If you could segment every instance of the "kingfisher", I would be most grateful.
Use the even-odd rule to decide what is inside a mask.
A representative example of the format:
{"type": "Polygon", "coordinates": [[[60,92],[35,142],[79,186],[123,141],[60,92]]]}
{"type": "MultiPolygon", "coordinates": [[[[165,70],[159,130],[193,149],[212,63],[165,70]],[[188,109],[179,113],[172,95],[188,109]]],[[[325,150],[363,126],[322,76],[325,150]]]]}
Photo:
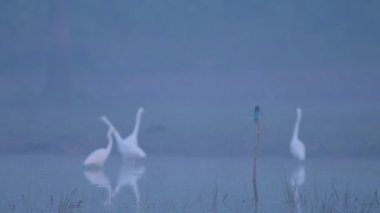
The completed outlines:
{"type": "Polygon", "coordinates": [[[254,120],[257,125],[259,121],[263,114],[262,113],[259,106],[255,106],[254,111],[254,120]]]}

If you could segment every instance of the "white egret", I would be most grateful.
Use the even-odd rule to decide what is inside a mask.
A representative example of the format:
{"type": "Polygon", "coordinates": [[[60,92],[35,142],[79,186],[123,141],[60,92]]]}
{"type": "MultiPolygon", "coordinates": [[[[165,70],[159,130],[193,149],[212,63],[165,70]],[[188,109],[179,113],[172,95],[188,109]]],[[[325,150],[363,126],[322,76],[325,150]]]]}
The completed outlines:
{"type": "Polygon", "coordinates": [[[294,127],[293,136],[290,143],[290,150],[292,155],[296,158],[301,161],[305,160],[305,145],[300,141],[298,136],[302,113],[300,108],[297,108],[297,115],[296,122],[294,127]]]}
{"type": "Polygon", "coordinates": [[[137,112],[135,125],[132,133],[127,137],[123,139],[120,134],[107,117],[103,116],[102,115],[101,120],[105,122],[112,130],[113,134],[116,139],[117,145],[120,153],[126,158],[142,158],[146,157],[146,153],[144,152],[142,148],[139,147],[138,140],[138,134],[140,126],[141,118],[141,117],[144,112],[144,108],[140,107],[137,112]]]}
{"type": "Polygon", "coordinates": [[[111,127],[108,131],[107,135],[108,139],[108,144],[106,148],[100,148],[94,151],[85,159],[84,164],[85,166],[89,165],[93,165],[101,167],[103,167],[105,162],[107,159],[112,149],[113,144],[112,135],[111,135],[113,131],[111,127]]]}

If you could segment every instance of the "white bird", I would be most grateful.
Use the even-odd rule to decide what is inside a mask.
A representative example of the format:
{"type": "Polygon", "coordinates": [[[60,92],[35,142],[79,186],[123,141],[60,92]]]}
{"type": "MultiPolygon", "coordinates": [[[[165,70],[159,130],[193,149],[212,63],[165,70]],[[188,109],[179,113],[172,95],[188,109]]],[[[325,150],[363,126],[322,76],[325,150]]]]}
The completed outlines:
{"type": "Polygon", "coordinates": [[[113,134],[116,139],[117,145],[120,153],[126,158],[142,158],[146,157],[146,153],[144,152],[142,148],[139,147],[138,140],[138,135],[141,119],[141,117],[144,112],[144,108],[140,107],[137,112],[135,125],[133,131],[127,138],[123,139],[120,134],[110,121],[109,121],[107,117],[103,116],[102,115],[101,120],[105,122],[112,130],[113,134]]]}
{"type": "Polygon", "coordinates": [[[290,150],[292,155],[296,158],[301,161],[305,160],[305,145],[300,141],[298,136],[300,124],[302,113],[300,108],[297,108],[297,115],[296,122],[294,127],[293,136],[290,143],[290,150]]]}
{"type": "Polygon", "coordinates": [[[107,159],[112,149],[113,144],[112,135],[111,135],[113,131],[111,127],[108,131],[107,135],[108,139],[108,144],[106,148],[100,148],[94,151],[85,159],[84,164],[85,166],[90,165],[94,165],[99,167],[103,167],[105,162],[107,159]]]}

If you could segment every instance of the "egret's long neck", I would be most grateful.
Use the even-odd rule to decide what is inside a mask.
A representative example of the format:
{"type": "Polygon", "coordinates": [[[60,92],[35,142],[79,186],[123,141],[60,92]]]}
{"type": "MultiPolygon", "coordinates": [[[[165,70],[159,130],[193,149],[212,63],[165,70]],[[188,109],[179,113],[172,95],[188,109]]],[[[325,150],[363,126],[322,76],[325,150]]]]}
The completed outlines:
{"type": "Polygon", "coordinates": [[[113,142],[112,135],[113,131],[114,130],[110,128],[110,129],[107,135],[108,139],[108,144],[106,148],[106,149],[108,153],[112,150],[113,142]]]}
{"type": "Polygon", "coordinates": [[[293,134],[293,139],[298,139],[299,129],[300,124],[301,120],[301,113],[297,113],[296,123],[295,124],[293,134]]]}
{"type": "Polygon", "coordinates": [[[112,132],[118,143],[119,142],[123,140],[118,131],[109,120],[107,117],[103,117],[105,118],[101,120],[104,121],[109,127],[110,128],[112,129],[112,132]]]}
{"type": "Polygon", "coordinates": [[[138,112],[136,116],[136,120],[134,128],[132,134],[133,136],[137,137],[139,131],[141,119],[141,113],[138,112]]]}

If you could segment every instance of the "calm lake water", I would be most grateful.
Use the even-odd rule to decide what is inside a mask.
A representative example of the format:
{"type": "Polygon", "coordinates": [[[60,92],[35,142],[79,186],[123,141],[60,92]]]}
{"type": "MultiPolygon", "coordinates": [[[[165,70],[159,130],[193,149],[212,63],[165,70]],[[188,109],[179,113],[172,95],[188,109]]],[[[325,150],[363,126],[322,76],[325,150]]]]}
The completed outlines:
{"type": "Polygon", "coordinates": [[[77,157],[42,155],[11,155],[1,157],[0,164],[1,171],[0,182],[0,204],[1,212],[60,212],[101,212],[312,212],[361,212],[380,212],[378,193],[380,189],[380,171],[379,160],[362,159],[358,160],[346,159],[308,159],[303,165],[288,159],[259,158],[258,163],[258,179],[259,205],[255,206],[252,202],[252,158],[207,158],[151,157],[139,162],[123,162],[121,158],[112,156],[107,162],[104,170],[93,168],[85,168],[81,165],[85,157],[77,157]]]}

